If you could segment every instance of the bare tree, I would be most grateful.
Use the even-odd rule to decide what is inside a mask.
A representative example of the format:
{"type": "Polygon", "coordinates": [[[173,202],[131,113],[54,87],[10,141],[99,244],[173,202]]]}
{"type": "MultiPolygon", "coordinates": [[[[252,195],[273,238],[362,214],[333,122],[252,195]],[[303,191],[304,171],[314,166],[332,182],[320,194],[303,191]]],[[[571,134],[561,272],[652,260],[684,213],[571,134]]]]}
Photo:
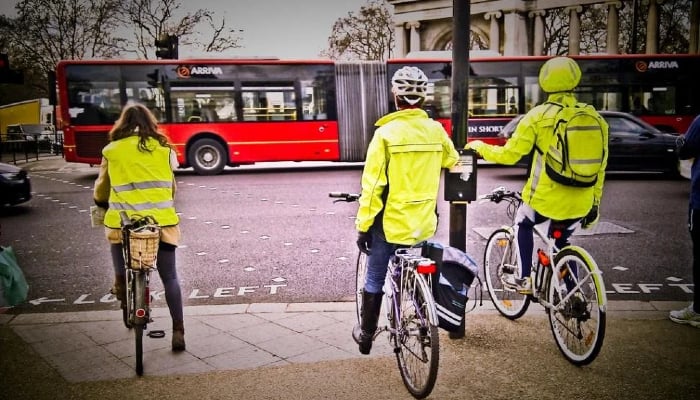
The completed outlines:
{"type": "Polygon", "coordinates": [[[569,19],[569,16],[562,7],[558,9],[549,9],[545,18],[544,45],[544,54],[553,55],[563,55],[568,53],[569,19]]]}
{"type": "MultiPolygon", "coordinates": [[[[659,23],[657,52],[662,53],[687,53],[689,49],[689,38],[690,26],[689,17],[692,0],[679,0],[675,1],[665,1],[658,6],[659,23]]],[[[648,2],[627,0],[619,13],[619,48],[622,52],[635,53],[646,53],[646,48],[647,23],[649,6],[648,2]],[[637,17],[635,21],[635,4],[637,17]]],[[[598,6],[586,6],[581,17],[581,53],[585,54],[606,52],[608,9],[598,6]]],[[[555,55],[568,54],[569,15],[561,8],[548,10],[545,26],[545,44],[546,54],[555,55]]]]}
{"type": "Polygon", "coordinates": [[[15,8],[18,16],[11,18],[0,14],[0,51],[10,54],[12,68],[24,71],[25,85],[22,91],[0,86],[0,101],[7,98],[13,101],[47,95],[47,73],[54,71],[57,61],[68,59],[113,58],[128,55],[146,58],[155,52],[155,40],[161,33],[174,34],[180,36],[180,46],[190,46],[206,51],[215,52],[237,47],[240,39],[236,31],[227,27],[225,18],[217,25],[211,11],[204,9],[186,13],[178,0],[19,0],[15,8]],[[203,24],[211,29],[211,36],[196,35],[201,30],[203,24]]]}
{"type": "Polygon", "coordinates": [[[120,46],[123,40],[112,35],[119,23],[113,16],[117,13],[118,0],[21,0],[16,4],[17,18],[1,17],[0,22],[0,33],[3,37],[6,51],[10,54],[14,68],[23,70],[25,74],[25,82],[29,85],[42,89],[46,94],[46,77],[48,72],[53,71],[57,62],[63,59],[78,59],[100,57],[112,57],[118,55],[120,46]]]}
{"type": "Polygon", "coordinates": [[[235,29],[226,29],[226,21],[222,18],[220,25],[215,24],[213,13],[206,9],[199,9],[193,12],[185,12],[182,8],[182,3],[178,0],[131,0],[123,3],[119,17],[120,21],[127,26],[133,26],[133,41],[126,44],[130,46],[121,49],[125,52],[135,53],[139,58],[147,59],[154,55],[155,50],[154,43],[161,36],[169,34],[179,36],[179,45],[210,52],[218,52],[233,48],[241,47],[239,43],[240,39],[235,29]],[[195,35],[202,24],[207,24],[213,35],[204,43],[195,35]]]}
{"type": "Polygon", "coordinates": [[[329,47],[319,55],[335,59],[385,60],[391,57],[394,45],[394,26],[392,17],[387,4],[384,0],[369,0],[357,13],[349,12],[347,17],[339,18],[333,25],[331,34],[328,40],[329,47]]]}
{"type": "Polygon", "coordinates": [[[586,6],[581,15],[581,32],[580,45],[581,53],[585,54],[598,53],[605,53],[607,50],[607,11],[605,8],[596,6],[586,6]]]}

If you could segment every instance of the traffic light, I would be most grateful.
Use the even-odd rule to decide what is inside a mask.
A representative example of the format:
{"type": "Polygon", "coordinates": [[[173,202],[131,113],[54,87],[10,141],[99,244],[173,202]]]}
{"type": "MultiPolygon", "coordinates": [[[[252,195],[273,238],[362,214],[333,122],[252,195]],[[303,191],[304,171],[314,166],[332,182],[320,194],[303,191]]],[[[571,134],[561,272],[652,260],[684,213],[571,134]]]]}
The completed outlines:
{"type": "Polygon", "coordinates": [[[159,70],[157,69],[153,71],[155,72],[149,73],[147,75],[147,82],[150,87],[158,87],[159,79],[159,70]]]}
{"type": "Polygon", "coordinates": [[[7,54],[0,53],[0,83],[11,84],[24,84],[24,79],[23,72],[10,69],[9,59],[7,54]]]}
{"type": "Polygon", "coordinates": [[[178,36],[174,35],[162,35],[158,40],[157,38],[155,42],[156,50],[156,57],[163,59],[178,59],[178,36]]]}

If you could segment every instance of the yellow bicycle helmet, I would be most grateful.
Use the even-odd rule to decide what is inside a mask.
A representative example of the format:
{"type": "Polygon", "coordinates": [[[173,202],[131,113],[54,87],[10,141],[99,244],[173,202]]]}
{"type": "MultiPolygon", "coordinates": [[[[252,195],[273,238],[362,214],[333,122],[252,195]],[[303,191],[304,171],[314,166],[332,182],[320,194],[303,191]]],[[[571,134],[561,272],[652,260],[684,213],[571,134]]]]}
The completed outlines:
{"type": "Polygon", "coordinates": [[[549,93],[563,92],[573,90],[579,84],[581,77],[581,71],[576,61],[568,57],[556,57],[548,60],[541,68],[539,74],[539,83],[543,91],[549,93]]]}

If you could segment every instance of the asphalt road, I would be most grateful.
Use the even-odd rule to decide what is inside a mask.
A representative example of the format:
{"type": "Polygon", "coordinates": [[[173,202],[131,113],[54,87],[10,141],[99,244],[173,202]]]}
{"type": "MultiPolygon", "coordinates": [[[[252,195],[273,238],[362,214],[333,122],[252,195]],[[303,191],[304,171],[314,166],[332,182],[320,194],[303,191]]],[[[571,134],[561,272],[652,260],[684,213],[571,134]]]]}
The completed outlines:
{"type": "MultiPolygon", "coordinates": [[[[354,288],[354,265],[356,255],[354,221],[356,204],[333,203],[327,192],[339,190],[358,191],[362,165],[291,163],[277,163],[232,169],[219,176],[198,176],[190,171],[178,171],[177,209],[180,213],[184,241],[178,251],[178,267],[186,305],[268,302],[350,301],[354,288]]],[[[0,211],[1,243],[14,247],[30,285],[29,302],[19,307],[18,312],[66,311],[116,308],[114,298],[106,293],[112,282],[109,250],[101,229],[89,227],[88,209],[97,168],[76,164],[67,164],[60,159],[26,164],[33,178],[34,199],[24,205],[0,211]]],[[[602,204],[601,233],[574,237],[573,241],[593,254],[604,274],[610,300],[658,300],[685,301],[691,299],[690,244],[685,223],[689,181],[669,179],[660,175],[609,175],[602,204]]],[[[480,263],[485,240],[483,234],[506,222],[504,206],[471,202],[467,212],[467,251],[480,263]]],[[[478,173],[478,192],[483,193],[498,185],[518,189],[524,182],[523,169],[480,165],[478,173]]],[[[435,239],[443,243],[449,242],[449,205],[441,200],[439,207],[441,221],[435,239]]],[[[157,304],[164,303],[159,278],[151,281],[157,304]]]]}

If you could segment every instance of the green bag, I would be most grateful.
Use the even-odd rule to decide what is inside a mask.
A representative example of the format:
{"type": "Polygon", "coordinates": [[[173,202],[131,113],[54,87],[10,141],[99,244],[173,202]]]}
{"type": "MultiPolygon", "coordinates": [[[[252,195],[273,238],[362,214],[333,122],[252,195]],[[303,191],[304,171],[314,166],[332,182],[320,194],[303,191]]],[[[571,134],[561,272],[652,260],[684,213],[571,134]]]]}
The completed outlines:
{"type": "Polygon", "coordinates": [[[15,306],[25,301],[27,297],[28,285],[23,273],[18,264],[12,247],[0,247],[0,306],[15,306]]]}

